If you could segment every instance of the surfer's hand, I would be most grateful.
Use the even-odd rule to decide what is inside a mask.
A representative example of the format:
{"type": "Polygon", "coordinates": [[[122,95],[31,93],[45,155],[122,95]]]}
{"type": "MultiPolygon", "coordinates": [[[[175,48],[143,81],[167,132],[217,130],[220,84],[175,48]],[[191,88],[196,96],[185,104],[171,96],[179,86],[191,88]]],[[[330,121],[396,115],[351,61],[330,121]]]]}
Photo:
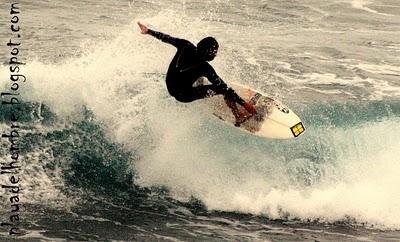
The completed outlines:
{"type": "Polygon", "coordinates": [[[139,22],[136,23],[138,24],[140,29],[141,29],[141,33],[144,34],[148,34],[149,29],[147,28],[148,27],[139,22]]]}
{"type": "Polygon", "coordinates": [[[243,107],[250,113],[252,114],[256,114],[257,112],[254,106],[255,105],[250,104],[252,103],[246,102],[243,107]]]}

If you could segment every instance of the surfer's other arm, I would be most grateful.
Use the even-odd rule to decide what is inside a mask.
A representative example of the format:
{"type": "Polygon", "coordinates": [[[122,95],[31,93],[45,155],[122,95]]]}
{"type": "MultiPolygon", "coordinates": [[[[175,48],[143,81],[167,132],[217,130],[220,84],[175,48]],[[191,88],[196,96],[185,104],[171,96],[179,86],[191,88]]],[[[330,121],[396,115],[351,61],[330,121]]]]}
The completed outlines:
{"type": "Polygon", "coordinates": [[[257,112],[254,106],[251,104],[242,99],[232,88],[228,87],[226,83],[219,77],[212,66],[207,63],[205,67],[206,71],[205,70],[205,75],[210,82],[219,90],[219,93],[222,93],[226,99],[237,103],[244,107],[249,113],[254,114],[257,112]]]}
{"type": "Polygon", "coordinates": [[[188,43],[188,41],[183,39],[173,37],[167,34],[166,34],[150,29],[146,26],[139,22],[138,23],[138,24],[142,34],[148,34],[162,41],[163,42],[168,43],[178,48],[183,45],[187,43],[188,43]]]}

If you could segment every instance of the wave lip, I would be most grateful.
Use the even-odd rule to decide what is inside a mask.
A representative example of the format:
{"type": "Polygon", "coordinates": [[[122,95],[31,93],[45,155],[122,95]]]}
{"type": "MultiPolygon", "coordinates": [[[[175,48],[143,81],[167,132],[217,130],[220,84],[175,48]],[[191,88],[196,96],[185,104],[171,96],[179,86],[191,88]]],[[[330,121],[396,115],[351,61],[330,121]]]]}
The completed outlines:
{"type": "Polygon", "coordinates": [[[383,15],[388,16],[392,16],[394,15],[383,13],[381,13],[377,11],[367,7],[365,6],[371,4],[371,2],[370,1],[360,0],[352,0],[351,4],[354,8],[363,10],[371,13],[383,15]]]}

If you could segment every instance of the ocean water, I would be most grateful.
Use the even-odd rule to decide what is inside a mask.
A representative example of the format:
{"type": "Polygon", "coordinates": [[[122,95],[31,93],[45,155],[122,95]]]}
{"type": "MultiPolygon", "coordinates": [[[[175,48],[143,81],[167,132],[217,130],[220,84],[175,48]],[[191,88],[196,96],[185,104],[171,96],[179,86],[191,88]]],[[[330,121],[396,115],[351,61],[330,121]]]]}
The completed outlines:
{"type": "MultiPolygon", "coordinates": [[[[41,0],[33,1],[20,0],[20,58],[26,62],[20,70],[28,79],[21,84],[20,151],[20,203],[20,228],[26,232],[17,241],[400,241],[400,236],[400,2],[396,0],[350,0],[222,1],[218,0],[196,1],[170,0],[163,1],[87,0],[83,1],[41,0]],[[215,36],[220,44],[220,51],[212,64],[223,79],[249,85],[282,100],[302,118],[308,131],[296,140],[264,139],[243,133],[202,112],[203,101],[186,104],[178,103],[168,95],[164,82],[166,71],[175,49],[149,36],[141,35],[136,24],[138,19],[152,28],[196,43],[205,36],[215,36]]],[[[9,69],[10,48],[5,44],[14,36],[10,31],[10,1],[1,1],[0,53],[3,58],[0,67],[2,91],[9,89],[9,69]]],[[[10,215],[9,191],[0,189],[0,220],[5,223],[10,215]]],[[[0,105],[1,133],[11,132],[9,117],[13,111],[8,105],[0,105]]],[[[9,159],[9,143],[3,137],[0,152],[2,162],[9,159]]],[[[10,241],[7,226],[0,226],[0,241],[10,241]]],[[[0,184],[9,184],[8,176],[1,174],[0,184]]]]}

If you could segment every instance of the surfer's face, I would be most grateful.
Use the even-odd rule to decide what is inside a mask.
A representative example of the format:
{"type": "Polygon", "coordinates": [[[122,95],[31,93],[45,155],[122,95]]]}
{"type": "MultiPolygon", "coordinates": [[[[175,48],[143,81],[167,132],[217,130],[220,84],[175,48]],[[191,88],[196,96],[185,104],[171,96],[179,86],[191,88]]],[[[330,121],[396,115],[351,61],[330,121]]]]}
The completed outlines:
{"type": "Polygon", "coordinates": [[[218,51],[219,45],[215,38],[211,37],[207,37],[203,39],[197,44],[197,50],[199,55],[202,60],[207,61],[212,61],[216,56],[218,51]]]}
{"type": "Polygon", "coordinates": [[[211,61],[216,57],[218,50],[218,48],[215,48],[211,49],[207,50],[207,51],[204,56],[204,59],[207,61],[211,61]]]}

